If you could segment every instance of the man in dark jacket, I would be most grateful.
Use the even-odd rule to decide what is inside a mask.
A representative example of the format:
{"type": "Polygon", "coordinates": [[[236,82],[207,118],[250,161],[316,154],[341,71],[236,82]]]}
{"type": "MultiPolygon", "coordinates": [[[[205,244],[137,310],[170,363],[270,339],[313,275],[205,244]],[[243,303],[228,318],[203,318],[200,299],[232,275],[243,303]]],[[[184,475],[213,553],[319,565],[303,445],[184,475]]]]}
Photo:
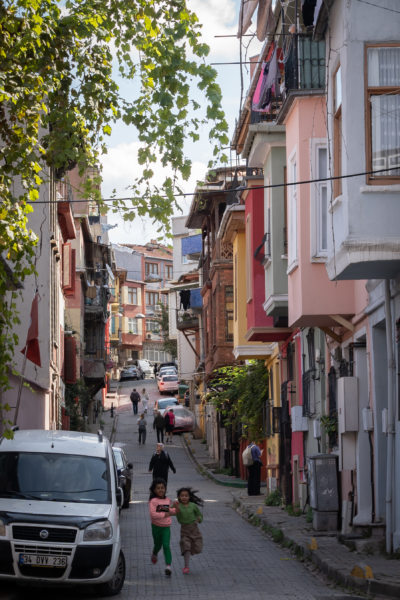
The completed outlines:
{"type": "Polygon", "coordinates": [[[167,483],[168,479],[168,472],[170,467],[174,474],[176,470],[168,454],[164,449],[164,444],[160,443],[157,443],[156,451],[153,455],[150,462],[149,467],[149,472],[152,472],[153,480],[159,478],[163,478],[167,483]]]}
{"type": "Polygon", "coordinates": [[[138,413],[138,404],[140,400],[140,396],[136,389],[134,388],[130,395],[130,399],[132,403],[133,409],[133,413],[136,414],[138,413]]]}
{"type": "Polygon", "coordinates": [[[153,429],[155,429],[157,433],[157,442],[159,442],[163,443],[164,441],[164,436],[165,422],[164,418],[159,411],[155,411],[155,416],[153,422],[153,429]]]}

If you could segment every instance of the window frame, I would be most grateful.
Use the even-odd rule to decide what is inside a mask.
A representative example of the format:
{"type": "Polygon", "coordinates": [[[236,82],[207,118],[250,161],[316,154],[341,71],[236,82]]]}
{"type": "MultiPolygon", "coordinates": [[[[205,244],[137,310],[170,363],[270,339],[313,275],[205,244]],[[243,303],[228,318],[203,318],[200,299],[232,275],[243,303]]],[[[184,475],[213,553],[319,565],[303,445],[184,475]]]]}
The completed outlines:
{"type": "Polygon", "coordinates": [[[127,321],[128,329],[128,334],[134,335],[138,335],[139,333],[138,323],[136,318],[132,317],[128,317],[127,321]]]}
{"type": "Polygon", "coordinates": [[[128,304],[135,306],[139,305],[138,304],[138,288],[130,287],[128,287],[128,295],[127,293],[128,299],[128,304]],[[133,300],[136,295],[136,302],[131,301],[131,297],[130,297],[131,295],[133,300]]]}
{"type": "MultiPolygon", "coordinates": [[[[364,49],[364,78],[365,100],[365,136],[366,158],[366,171],[373,171],[372,162],[372,104],[370,100],[372,96],[386,95],[396,91],[400,94],[399,90],[399,86],[369,86],[368,81],[368,49],[373,48],[400,48],[400,42],[386,43],[366,43],[364,49]]],[[[394,177],[389,171],[387,175],[381,174],[377,175],[367,174],[366,179],[367,184],[372,185],[400,184],[400,175],[394,177]]]]}
{"type": "MultiPolygon", "coordinates": [[[[310,191],[310,195],[311,207],[310,214],[311,222],[310,249],[312,262],[326,262],[328,253],[328,247],[325,250],[322,246],[322,189],[326,188],[326,245],[328,246],[328,225],[329,208],[331,201],[330,197],[331,189],[328,181],[319,181],[311,184],[310,191]]],[[[310,138],[310,153],[312,170],[311,175],[311,179],[318,179],[322,177],[328,177],[329,169],[329,157],[328,140],[325,138],[310,138]],[[319,152],[321,149],[326,151],[327,155],[327,172],[324,174],[320,173],[319,152]]]]}
{"type": "Polygon", "coordinates": [[[337,178],[333,180],[333,195],[334,199],[342,195],[342,179],[340,178],[342,174],[342,111],[343,97],[342,92],[343,88],[341,80],[341,64],[338,64],[333,74],[333,96],[332,103],[333,125],[333,176],[337,178]],[[341,93],[340,104],[336,107],[337,85],[337,77],[340,73],[340,91],[341,93]]]}
{"type": "MultiPolygon", "coordinates": [[[[298,250],[298,225],[297,221],[298,217],[298,198],[297,185],[290,185],[288,188],[288,259],[287,275],[298,266],[299,255],[298,250]]],[[[297,180],[297,153],[295,148],[288,159],[289,171],[289,184],[297,180]]]]}
{"type": "Polygon", "coordinates": [[[159,275],[159,264],[155,262],[145,262],[145,274],[146,276],[151,275],[159,275]]]}

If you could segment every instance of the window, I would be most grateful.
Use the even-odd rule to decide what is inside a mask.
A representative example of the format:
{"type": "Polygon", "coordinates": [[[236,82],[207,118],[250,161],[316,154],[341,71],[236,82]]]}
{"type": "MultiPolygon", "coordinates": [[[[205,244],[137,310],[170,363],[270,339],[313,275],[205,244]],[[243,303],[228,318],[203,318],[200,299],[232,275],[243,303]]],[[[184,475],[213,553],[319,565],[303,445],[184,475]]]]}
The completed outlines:
{"type": "MultiPolygon", "coordinates": [[[[288,189],[288,223],[289,227],[288,246],[288,270],[290,270],[297,265],[298,254],[297,245],[298,247],[297,230],[297,185],[290,185],[288,189]]],[[[297,182],[297,168],[296,159],[295,155],[290,160],[290,175],[289,182],[297,182]]]]}
{"type": "MultiPolygon", "coordinates": [[[[342,174],[342,94],[341,71],[341,67],[339,66],[334,75],[334,79],[333,90],[334,90],[333,103],[334,124],[333,131],[333,142],[334,176],[339,178],[342,174]]],[[[342,179],[335,179],[333,182],[333,190],[335,198],[341,195],[342,191],[342,179]]]]}
{"type": "Polygon", "coordinates": [[[171,280],[173,277],[173,266],[171,265],[166,265],[166,278],[167,280],[171,280]]]}
{"type": "Polygon", "coordinates": [[[366,111],[367,119],[366,133],[367,159],[367,170],[391,169],[385,172],[368,175],[368,182],[390,183],[399,181],[400,177],[400,91],[399,87],[400,75],[400,46],[392,45],[383,46],[367,46],[367,107],[366,111]]]}
{"type": "Polygon", "coordinates": [[[148,332],[159,333],[160,329],[160,325],[158,321],[146,319],[146,331],[148,332]]]}
{"type": "Polygon", "coordinates": [[[117,316],[113,315],[111,317],[111,326],[110,331],[111,335],[115,335],[116,333],[116,317],[117,316]]]}
{"type": "MultiPolygon", "coordinates": [[[[328,237],[328,209],[330,197],[327,181],[316,181],[311,189],[311,258],[325,260],[327,255],[328,237]]],[[[317,179],[327,178],[328,174],[328,153],[326,140],[311,139],[311,156],[312,166],[311,179],[317,179]]]]}
{"type": "Polygon", "coordinates": [[[138,303],[138,292],[137,288],[128,288],[128,304],[137,305],[138,303]]]}
{"type": "Polygon", "coordinates": [[[128,318],[128,333],[137,335],[138,333],[138,328],[137,319],[135,318],[128,318]]]}
{"type": "Polygon", "coordinates": [[[159,301],[159,294],[156,292],[146,292],[146,306],[151,306],[153,307],[157,305],[159,301]]]}
{"type": "Polygon", "coordinates": [[[145,265],[145,272],[146,276],[149,275],[158,275],[159,271],[158,267],[158,263],[150,263],[146,262],[145,265]]]}
{"type": "Polygon", "coordinates": [[[225,341],[233,341],[233,311],[234,307],[233,286],[225,286],[225,341]]]}

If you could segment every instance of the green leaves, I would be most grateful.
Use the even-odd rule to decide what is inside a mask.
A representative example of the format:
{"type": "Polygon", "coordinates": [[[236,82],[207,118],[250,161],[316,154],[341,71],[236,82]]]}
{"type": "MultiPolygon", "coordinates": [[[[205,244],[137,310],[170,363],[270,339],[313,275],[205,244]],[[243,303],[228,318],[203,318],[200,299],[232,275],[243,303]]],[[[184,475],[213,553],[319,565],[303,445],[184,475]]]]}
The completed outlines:
{"type": "Polygon", "coordinates": [[[264,438],[263,425],[263,411],[268,394],[269,384],[269,377],[263,361],[256,360],[245,366],[227,366],[216,370],[209,386],[214,390],[209,396],[209,400],[214,404],[224,417],[226,423],[237,428],[241,427],[244,436],[258,441],[264,438]]]}

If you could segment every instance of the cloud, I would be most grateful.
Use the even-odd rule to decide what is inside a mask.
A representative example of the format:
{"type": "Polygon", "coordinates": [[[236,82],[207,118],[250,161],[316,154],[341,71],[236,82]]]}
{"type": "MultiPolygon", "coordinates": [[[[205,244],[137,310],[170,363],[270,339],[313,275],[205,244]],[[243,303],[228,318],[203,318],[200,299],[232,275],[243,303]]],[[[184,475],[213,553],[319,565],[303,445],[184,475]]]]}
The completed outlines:
{"type": "MultiPolygon", "coordinates": [[[[135,177],[139,175],[142,167],[138,164],[137,153],[139,146],[139,142],[122,143],[110,148],[108,154],[102,157],[103,177],[102,194],[104,198],[109,198],[115,188],[117,197],[129,197],[129,187],[135,177]]],[[[109,231],[109,237],[111,242],[134,243],[144,243],[151,238],[159,237],[158,224],[154,224],[150,218],[137,218],[132,222],[125,222],[122,217],[116,214],[109,213],[108,222],[113,225],[118,223],[118,227],[109,231]]],[[[188,213],[197,181],[204,179],[207,169],[207,164],[195,160],[192,165],[192,173],[189,181],[180,181],[180,185],[184,192],[190,195],[176,199],[183,212],[176,211],[174,216],[184,215],[188,213]]],[[[152,182],[156,185],[161,185],[164,179],[171,172],[160,165],[155,165],[154,170],[155,174],[152,182]]]]}

